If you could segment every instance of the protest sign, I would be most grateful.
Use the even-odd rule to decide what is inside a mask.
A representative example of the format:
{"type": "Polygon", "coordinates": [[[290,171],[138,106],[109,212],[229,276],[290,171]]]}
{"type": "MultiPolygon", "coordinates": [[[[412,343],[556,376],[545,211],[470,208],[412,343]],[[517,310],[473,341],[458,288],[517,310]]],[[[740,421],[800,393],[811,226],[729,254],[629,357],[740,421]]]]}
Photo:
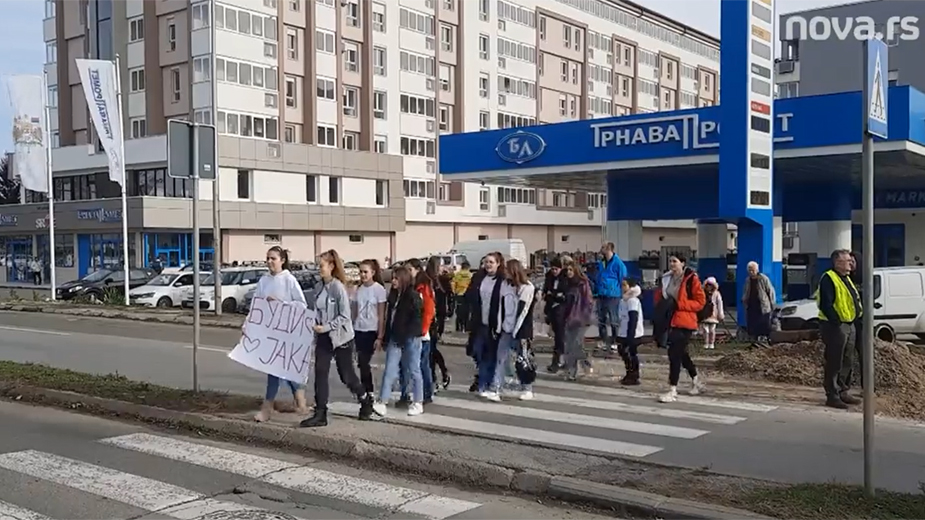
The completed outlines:
{"type": "Polygon", "coordinates": [[[244,325],[242,338],[229,355],[230,358],[250,368],[291,381],[303,384],[307,381],[314,345],[314,329],[316,313],[301,302],[285,302],[255,297],[252,301],[251,308],[244,325]]]}

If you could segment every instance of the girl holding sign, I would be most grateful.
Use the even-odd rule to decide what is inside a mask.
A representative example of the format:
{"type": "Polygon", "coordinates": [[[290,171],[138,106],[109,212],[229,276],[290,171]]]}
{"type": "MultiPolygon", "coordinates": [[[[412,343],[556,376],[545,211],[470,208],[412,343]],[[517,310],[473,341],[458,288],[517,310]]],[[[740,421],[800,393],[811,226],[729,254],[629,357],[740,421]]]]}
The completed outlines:
{"type": "Polygon", "coordinates": [[[340,255],[333,249],[320,254],[318,266],[324,284],[317,296],[315,305],[318,323],[314,327],[316,338],[314,375],[315,405],[314,414],[300,423],[300,427],[321,427],[327,425],[327,407],[329,396],[329,370],[333,358],[341,380],[357,398],[360,403],[359,420],[369,420],[373,414],[372,396],[368,393],[359,379],[353,361],[355,346],[355,336],[350,301],[346,287],[347,278],[340,255]]]}
{"type": "MultiPolygon", "coordinates": [[[[289,252],[278,246],[274,246],[267,251],[266,262],[270,274],[260,277],[255,293],[254,298],[263,298],[269,301],[276,300],[286,302],[296,301],[306,303],[304,295],[299,283],[289,270],[289,252]]],[[[259,413],[254,417],[257,422],[264,422],[269,420],[280,385],[280,378],[273,375],[268,375],[264,402],[259,413]]],[[[292,381],[286,381],[293,394],[298,413],[307,413],[306,399],[304,386],[292,381]]]]}

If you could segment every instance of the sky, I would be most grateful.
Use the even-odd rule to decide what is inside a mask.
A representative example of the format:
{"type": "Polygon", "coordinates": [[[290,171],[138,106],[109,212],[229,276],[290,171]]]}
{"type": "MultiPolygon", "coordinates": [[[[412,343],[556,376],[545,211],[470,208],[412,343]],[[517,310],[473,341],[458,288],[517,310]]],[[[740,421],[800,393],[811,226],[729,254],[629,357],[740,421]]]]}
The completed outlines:
{"type": "MultiPolygon", "coordinates": [[[[43,33],[44,2],[40,0],[0,0],[2,11],[0,18],[0,77],[19,74],[41,74],[45,56],[43,33]]],[[[714,36],[719,36],[719,0],[634,0],[635,2],[714,36]]],[[[12,144],[11,132],[2,130],[4,126],[9,128],[12,122],[5,79],[0,86],[0,151],[11,150],[12,144]]],[[[776,0],[779,14],[839,4],[850,3],[843,0],[776,0]]]]}

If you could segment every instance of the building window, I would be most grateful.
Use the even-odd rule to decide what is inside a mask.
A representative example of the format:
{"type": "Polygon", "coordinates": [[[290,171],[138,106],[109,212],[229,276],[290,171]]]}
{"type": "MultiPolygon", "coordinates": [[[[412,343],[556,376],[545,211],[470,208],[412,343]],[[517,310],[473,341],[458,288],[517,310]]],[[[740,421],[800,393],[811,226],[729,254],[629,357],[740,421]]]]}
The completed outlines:
{"type": "Polygon", "coordinates": [[[373,57],[374,75],[387,76],[387,52],[385,48],[381,47],[374,47],[373,52],[373,57]]]}
{"type": "Polygon", "coordinates": [[[299,12],[301,8],[301,0],[291,0],[287,3],[289,4],[289,9],[294,12],[299,12]]]}
{"type": "Polygon", "coordinates": [[[440,86],[441,90],[448,92],[452,91],[453,69],[448,65],[440,64],[439,74],[440,86]]]}
{"type": "Polygon", "coordinates": [[[342,5],[344,10],[347,26],[361,28],[360,17],[360,8],[357,0],[346,0],[342,5]]]}
{"type": "Polygon", "coordinates": [[[400,143],[401,148],[400,153],[406,156],[415,156],[433,158],[435,157],[435,141],[432,139],[426,139],[401,136],[400,143]]]}
{"type": "Polygon", "coordinates": [[[249,170],[237,170],[237,195],[238,199],[250,199],[250,179],[251,175],[249,170]]]}
{"type": "Polygon", "coordinates": [[[138,42],[144,40],[144,22],[143,18],[139,17],[129,21],[129,42],[138,42]]]}
{"type": "Polygon", "coordinates": [[[47,103],[49,108],[58,108],[58,91],[57,86],[53,85],[47,88],[47,103]]]}
{"type": "Polygon", "coordinates": [[[386,33],[386,6],[379,3],[374,3],[373,6],[372,16],[373,30],[382,33],[386,33]]]}
{"type": "Polygon", "coordinates": [[[326,78],[319,77],[316,79],[317,93],[317,98],[320,99],[335,101],[336,82],[334,80],[326,78]]]}
{"type": "Polygon", "coordinates": [[[56,42],[53,41],[46,43],[46,63],[57,63],[57,47],[56,42]]]}
{"type": "Polygon", "coordinates": [[[337,146],[336,128],[331,126],[322,125],[318,125],[317,130],[317,141],[316,143],[318,146],[333,147],[337,146]]]}
{"type": "Polygon", "coordinates": [[[350,243],[363,243],[363,235],[357,234],[352,234],[348,236],[348,239],[350,243]]]}
{"type": "Polygon", "coordinates": [[[328,178],[328,197],[329,203],[334,204],[340,204],[341,200],[341,183],[342,179],[339,177],[334,177],[332,176],[328,178]]]}
{"type": "Polygon", "coordinates": [[[485,21],[489,21],[490,15],[490,0],[478,0],[479,4],[479,16],[480,20],[485,21]]]}
{"type": "Polygon", "coordinates": [[[358,89],[354,87],[345,87],[343,95],[343,115],[350,117],[357,117],[358,113],[359,93],[358,89]]]}
{"type": "Polygon", "coordinates": [[[490,39],[489,35],[483,34],[479,34],[479,55],[480,59],[485,60],[490,60],[490,39]]]}
{"type": "Polygon", "coordinates": [[[387,136],[381,135],[376,135],[374,138],[374,151],[377,153],[388,153],[387,136]]]}
{"type": "Polygon", "coordinates": [[[285,86],[286,106],[290,108],[295,108],[297,105],[297,79],[294,77],[287,76],[285,80],[285,86]]]}
{"type": "Polygon", "coordinates": [[[130,80],[130,92],[134,93],[141,92],[145,92],[145,72],[144,68],[139,68],[135,69],[131,69],[129,72],[130,80]]]}
{"type": "Polygon", "coordinates": [[[490,94],[490,79],[489,75],[485,73],[481,73],[479,80],[479,94],[481,98],[488,98],[490,94]]]}
{"type": "Polygon", "coordinates": [[[536,205],[536,193],[534,189],[530,188],[520,188],[498,187],[497,190],[498,202],[508,204],[523,204],[536,205]]]}
{"type": "MultiPolygon", "coordinates": [[[[211,58],[207,55],[202,57],[194,58],[193,63],[193,82],[196,83],[203,82],[211,80],[211,58]]],[[[255,66],[255,71],[260,70],[262,74],[263,69],[255,66]]],[[[261,83],[263,83],[262,78],[261,79],[261,83]]]]}
{"type": "Polygon", "coordinates": [[[287,29],[286,33],[287,55],[288,59],[293,60],[298,60],[298,34],[296,29],[287,29]]]}
{"type": "Polygon", "coordinates": [[[450,114],[450,107],[446,105],[441,105],[439,109],[439,130],[442,132],[449,132],[451,127],[450,114]]]}
{"type": "Polygon", "coordinates": [[[388,197],[388,182],[385,180],[376,180],[375,185],[376,193],[375,191],[376,201],[376,205],[382,207],[386,206],[388,197]]]}
{"type": "Polygon", "coordinates": [[[453,41],[453,28],[449,25],[445,24],[441,24],[441,48],[443,51],[450,52],[454,49],[453,41]]]}
{"type": "Polygon", "coordinates": [[[171,69],[171,85],[173,93],[173,99],[172,97],[174,103],[179,102],[181,98],[181,79],[180,70],[177,66],[171,69]]]}
{"type": "Polygon", "coordinates": [[[455,0],[443,0],[443,8],[446,10],[450,11],[454,11],[455,9],[455,0]]]}
{"type": "Polygon", "coordinates": [[[343,57],[345,70],[352,72],[358,72],[360,64],[360,55],[359,44],[345,40],[343,43],[344,48],[343,57]]]}
{"type": "Polygon", "coordinates": [[[374,91],[373,102],[373,115],[375,119],[387,120],[386,110],[387,112],[387,93],[384,91],[374,91]]]}
{"type": "Polygon", "coordinates": [[[198,109],[194,111],[194,120],[196,123],[210,125],[212,124],[212,113],[211,109],[198,109]]]}
{"type": "Polygon", "coordinates": [[[142,138],[146,136],[146,122],[145,118],[134,118],[130,120],[131,128],[131,138],[142,138]]]}
{"type": "Polygon", "coordinates": [[[484,111],[480,111],[479,116],[479,124],[480,130],[488,130],[490,127],[490,112],[484,111]]]}
{"type": "Polygon", "coordinates": [[[169,52],[175,51],[177,47],[177,37],[176,24],[174,18],[168,18],[167,22],[166,31],[167,47],[169,52]]]}
{"type": "Polygon", "coordinates": [[[318,177],[315,175],[306,175],[306,201],[309,203],[318,203],[318,177]]]}
{"type": "Polygon", "coordinates": [[[400,99],[400,111],[404,113],[429,117],[435,117],[435,102],[433,98],[428,98],[416,96],[408,94],[401,94],[400,99]]]}
{"type": "Polygon", "coordinates": [[[52,148],[56,148],[60,147],[60,132],[58,131],[53,131],[51,134],[51,146],[52,148]]]}
{"type": "Polygon", "coordinates": [[[45,0],[45,18],[51,18],[56,16],[56,0],[45,0]]]}
{"type": "Polygon", "coordinates": [[[407,179],[403,181],[404,198],[413,198],[434,199],[434,181],[412,180],[407,179]]]}
{"type": "Polygon", "coordinates": [[[316,30],[316,51],[329,54],[335,54],[336,41],[335,34],[331,32],[320,30],[316,30]]]}
{"type": "Polygon", "coordinates": [[[192,29],[194,30],[209,27],[211,22],[210,11],[209,13],[210,5],[208,2],[202,2],[192,6],[192,29]]]}
{"type": "Polygon", "coordinates": [[[284,142],[289,143],[296,143],[296,127],[293,125],[285,125],[284,132],[284,142]]]}
{"type": "Polygon", "coordinates": [[[346,132],[346,130],[343,134],[342,143],[342,148],[346,150],[358,150],[359,138],[359,134],[355,132],[346,132]]]}
{"type": "Polygon", "coordinates": [[[479,205],[480,211],[485,212],[490,211],[490,190],[486,187],[482,187],[479,191],[479,205]]]}
{"type": "Polygon", "coordinates": [[[275,141],[279,139],[278,130],[278,126],[279,122],[276,118],[263,116],[257,116],[227,112],[219,110],[217,113],[216,130],[219,133],[233,135],[239,135],[243,137],[253,137],[275,141]]]}

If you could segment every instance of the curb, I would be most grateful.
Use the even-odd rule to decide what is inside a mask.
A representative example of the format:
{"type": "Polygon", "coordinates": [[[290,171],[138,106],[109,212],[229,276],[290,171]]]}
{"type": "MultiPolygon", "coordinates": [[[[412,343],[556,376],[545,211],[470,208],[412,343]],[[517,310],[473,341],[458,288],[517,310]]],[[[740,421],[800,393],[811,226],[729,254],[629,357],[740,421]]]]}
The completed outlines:
{"type": "Polygon", "coordinates": [[[240,440],[255,441],[289,451],[318,453],[357,460],[372,465],[416,474],[469,486],[498,488],[541,496],[550,496],[567,501],[590,503],[626,515],[635,515],[672,520],[774,520],[746,511],[677,499],[573,478],[554,476],[530,470],[519,470],[497,465],[429,453],[423,453],[365,441],[353,441],[324,435],[315,430],[297,429],[197,413],[183,412],[74,393],[29,386],[4,385],[0,381],[0,396],[21,402],[57,407],[103,416],[113,416],[161,426],[211,433],[240,440]]]}

